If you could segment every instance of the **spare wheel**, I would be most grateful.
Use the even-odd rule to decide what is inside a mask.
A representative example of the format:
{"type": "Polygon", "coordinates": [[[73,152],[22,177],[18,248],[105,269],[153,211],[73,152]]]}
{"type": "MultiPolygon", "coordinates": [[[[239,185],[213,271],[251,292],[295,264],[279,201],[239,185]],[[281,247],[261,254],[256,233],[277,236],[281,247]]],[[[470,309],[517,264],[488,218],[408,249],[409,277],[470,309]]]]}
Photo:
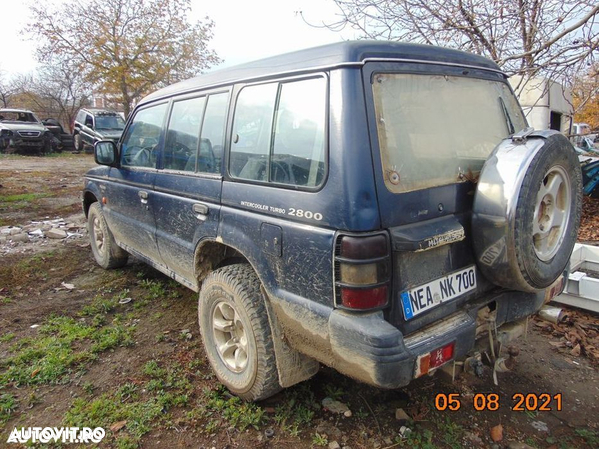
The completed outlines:
{"type": "Polygon", "coordinates": [[[478,266],[485,277],[496,285],[521,291],[534,292],[550,286],[563,272],[569,260],[577,235],[580,222],[582,199],[582,178],[580,166],[572,145],[563,135],[555,131],[532,132],[527,130],[501,142],[495,149],[481,170],[474,199],[472,223],[473,243],[478,266]]]}

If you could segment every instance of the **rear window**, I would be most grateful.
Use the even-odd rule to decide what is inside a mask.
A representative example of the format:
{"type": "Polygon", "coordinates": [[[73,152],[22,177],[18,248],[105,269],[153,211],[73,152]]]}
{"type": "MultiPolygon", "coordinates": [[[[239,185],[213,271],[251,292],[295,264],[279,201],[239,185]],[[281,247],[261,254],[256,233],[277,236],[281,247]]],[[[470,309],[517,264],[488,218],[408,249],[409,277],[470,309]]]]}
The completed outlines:
{"type": "Polygon", "coordinates": [[[452,76],[412,74],[375,74],[373,89],[379,142],[386,186],[394,194],[459,182],[478,172],[494,148],[501,140],[526,127],[526,122],[519,105],[509,87],[503,82],[452,76]]]}

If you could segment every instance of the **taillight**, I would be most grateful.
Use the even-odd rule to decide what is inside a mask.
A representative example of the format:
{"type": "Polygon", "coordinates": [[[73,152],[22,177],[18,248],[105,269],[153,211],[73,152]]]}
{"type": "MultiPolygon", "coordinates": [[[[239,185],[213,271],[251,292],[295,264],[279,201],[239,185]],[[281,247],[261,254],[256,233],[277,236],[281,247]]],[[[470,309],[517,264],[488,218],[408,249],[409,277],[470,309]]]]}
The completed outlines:
{"type": "Polygon", "coordinates": [[[388,302],[391,273],[391,262],[389,238],[385,233],[366,236],[353,236],[343,235],[338,237],[335,254],[335,287],[337,306],[344,308],[363,310],[379,308],[386,306],[388,302]]]}

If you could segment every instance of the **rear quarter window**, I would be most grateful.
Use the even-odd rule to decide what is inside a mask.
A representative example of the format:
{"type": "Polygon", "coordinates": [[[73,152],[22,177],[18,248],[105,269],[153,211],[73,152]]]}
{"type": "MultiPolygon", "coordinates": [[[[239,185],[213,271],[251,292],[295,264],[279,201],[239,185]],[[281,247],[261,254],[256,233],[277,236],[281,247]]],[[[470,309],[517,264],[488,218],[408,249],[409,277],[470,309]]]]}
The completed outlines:
{"type": "Polygon", "coordinates": [[[308,79],[280,82],[246,87],[239,93],[234,119],[229,171],[232,177],[253,181],[310,188],[318,187],[323,181],[325,170],[326,79],[322,77],[308,79]]]}

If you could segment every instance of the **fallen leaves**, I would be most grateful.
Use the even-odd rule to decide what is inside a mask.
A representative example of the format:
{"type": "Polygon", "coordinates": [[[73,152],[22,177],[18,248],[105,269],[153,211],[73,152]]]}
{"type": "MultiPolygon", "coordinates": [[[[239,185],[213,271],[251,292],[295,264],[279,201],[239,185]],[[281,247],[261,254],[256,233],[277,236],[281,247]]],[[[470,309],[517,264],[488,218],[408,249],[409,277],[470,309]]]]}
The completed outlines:
{"type": "Polygon", "coordinates": [[[549,344],[556,348],[561,348],[569,351],[570,355],[577,357],[582,356],[586,357],[594,364],[599,364],[599,319],[590,314],[580,311],[572,309],[568,309],[564,320],[558,324],[545,321],[535,315],[533,323],[543,332],[559,339],[558,341],[550,341],[549,344]]]}
{"type": "Polygon", "coordinates": [[[578,237],[579,241],[590,242],[599,242],[599,199],[596,199],[584,196],[583,201],[581,221],[578,237]]]}
{"type": "Polygon", "coordinates": [[[502,441],[503,437],[503,428],[501,424],[500,424],[491,428],[490,433],[491,439],[495,442],[497,442],[502,441]]]}
{"type": "Polygon", "coordinates": [[[110,427],[111,432],[115,433],[122,429],[125,426],[127,422],[126,420],[125,420],[114,423],[110,427]]]}

